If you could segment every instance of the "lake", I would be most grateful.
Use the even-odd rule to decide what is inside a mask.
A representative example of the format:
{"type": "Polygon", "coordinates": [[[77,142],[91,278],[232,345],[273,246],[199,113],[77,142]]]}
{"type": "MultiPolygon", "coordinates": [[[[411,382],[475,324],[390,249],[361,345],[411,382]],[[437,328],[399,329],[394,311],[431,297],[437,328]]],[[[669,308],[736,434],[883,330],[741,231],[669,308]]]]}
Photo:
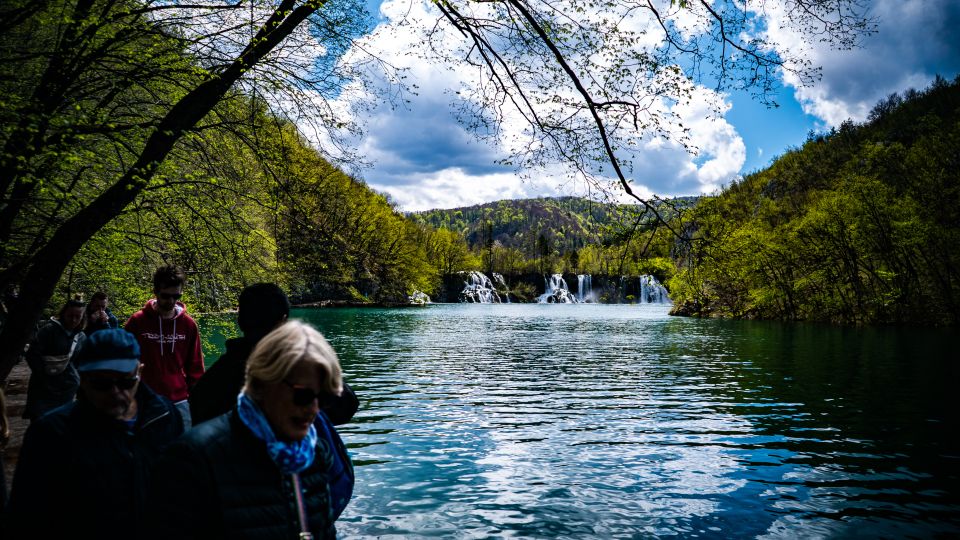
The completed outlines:
{"type": "Polygon", "coordinates": [[[508,305],[448,304],[406,309],[341,309],[295,310],[293,317],[305,319],[325,333],[340,355],[346,377],[362,401],[354,422],[339,429],[355,463],[357,481],[353,500],[337,524],[341,538],[633,538],[656,537],[697,538],[925,538],[960,535],[960,391],[956,331],[877,328],[860,329],[762,322],[671,318],[665,305],[508,305]]]}

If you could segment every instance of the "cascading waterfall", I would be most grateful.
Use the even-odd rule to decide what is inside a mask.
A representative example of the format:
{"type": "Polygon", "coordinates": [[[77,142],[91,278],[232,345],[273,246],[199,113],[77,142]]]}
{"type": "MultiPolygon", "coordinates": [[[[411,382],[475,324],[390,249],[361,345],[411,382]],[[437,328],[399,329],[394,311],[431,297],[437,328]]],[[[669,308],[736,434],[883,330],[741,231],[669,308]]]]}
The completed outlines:
{"type": "Polygon", "coordinates": [[[668,292],[664,286],[652,275],[641,275],[639,278],[639,285],[640,293],[637,299],[638,303],[656,303],[661,304],[668,303],[672,303],[669,297],[668,292]]]}
{"type": "Polygon", "coordinates": [[[577,300],[581,303],[592,303],[596,302],[596,297],[593,292],[592,287],[592,276],[588,274],[584,275],[577,275],[578,283],[577,300]]]}
{"type": "Polygon", "coordinates": [[[503,290],[507,305],[511,303],[510,296],[510,288],[507,284],[505,279],[503,275],[499,273],[492,273],[493,281],[496,285],[495,290],[503,290]]]}
{"type": "Polygon", "coordinates": [[[465,287],[460,295],[460,302],[479,303],[501,303],[501,300],[489,277],[478,271],[471,271],[469,274],[469,280],[465,282],[465,287]]]}
{"type": "Polygon", "coordinates": [[[538,297],[537,303],[577,303],[577,298],[569,292],[567,284],[561,274],[553,274],[549,279],[545,278],[546,292],[538,297]]]}

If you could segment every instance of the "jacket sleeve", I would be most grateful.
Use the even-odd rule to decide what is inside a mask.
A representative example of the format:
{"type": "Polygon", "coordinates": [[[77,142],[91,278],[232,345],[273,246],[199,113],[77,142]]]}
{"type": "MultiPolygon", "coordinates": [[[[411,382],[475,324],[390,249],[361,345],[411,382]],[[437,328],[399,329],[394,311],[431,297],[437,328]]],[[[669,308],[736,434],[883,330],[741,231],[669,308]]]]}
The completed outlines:
{"type": "Polygon", "coordinates": [[[218,518],[216,490],[213,479],[199,452],[181,440],[174,443],[165,449],[161,458],[153,470],[151,483],[146,505],[145,530],[148,539],[162,540],[171,539],[216,538],[211,524],[218,518]]]}
{"type": "Polygon", "coordinates": [[[41,358],[44,352],[46,341],[47,343],[48,325],[43,325],[37,332],[35,336],[31,340],[25,357],[28,365],[32,371],[42,371],[43,367],[43,362],[41,358]]]}
{"type": "Polygon", "coordinates": [[[341,395],[332,399],[332,401],[323,409],[331,421],[333,425],[341,425],[349,422],[357,411],[359,406],[359,402],[355,393],[347,383],[343,380],[343,390],[341,395]]]}
{"type": "Polygon", "coordinates": [[[137,314],[135,314],[129,318],[124,325],[123,329],[133,334],[139,341],[139,336],[137,333],[138,328],[137,327],[137,318],[138,320],[137,314]]]}
{"type": "Polygon", "coordinates": [[[190,390],[189,401],[192,422],[194,426],[209,420],[231,409],[235,403],[239,388],[229,388],[228,374],[224,372],[224,365],[218,360],[207,370],[194,387],[190,390]]]}
{"type": "Polygon", "coordinates": [[[193,387],[204,373],[204,361],[199,331],[194,322],[192,334],[193,334],[187,356],[184,360],[184,371],[188,390],[193,388],[193,387]]]}
{"type": "Polygon", "coordinates": [[[51,510],[64,502],[57,498],[63,493],[62,483],[66,477],[65,471],[60,470],[60,464],[65,460],[56,454],[63,451],[63,445],[54,434],[50,426],[42,422],[34,422],[27,431],[21,448],[11,488],[10,498],[4,513],[2,537],[7,538],[50,538],[55,532],[56,520],[50,520],[51,510]]]}

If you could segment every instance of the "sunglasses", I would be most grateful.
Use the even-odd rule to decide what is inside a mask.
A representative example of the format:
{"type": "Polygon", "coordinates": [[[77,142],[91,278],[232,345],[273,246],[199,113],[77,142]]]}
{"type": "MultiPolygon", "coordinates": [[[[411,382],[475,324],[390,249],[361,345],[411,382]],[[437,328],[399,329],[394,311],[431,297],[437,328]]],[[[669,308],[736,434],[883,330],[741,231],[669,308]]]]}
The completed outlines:
{"type": "Polygon", "coordinates": [[[139,375],[134,377],[122,378],[107,378],[103,377],[91,378],[88,381],[90,386],[97,391],[104,392],[110,391],[114,387],[119,390],[124,391],[132,389],[140,379],[139,375]]]}
{"type": "Polygon", "coordinates": [[[327,395],[322,392],[315,392],[311,389],[290,383],[284,379],[283,383],[292,389],[292,400],[295,405],[301,407],[311,405],[315,399],[321,407],[324,405],[327,398],[327,395]]]}
{"type": "Polygon", "coordinates": [[[165,293],[159,293],[158,292],[157,297],[164,300],[179,300],[182,296],[182,294],[178,293],[173,294],[165,293]]]}

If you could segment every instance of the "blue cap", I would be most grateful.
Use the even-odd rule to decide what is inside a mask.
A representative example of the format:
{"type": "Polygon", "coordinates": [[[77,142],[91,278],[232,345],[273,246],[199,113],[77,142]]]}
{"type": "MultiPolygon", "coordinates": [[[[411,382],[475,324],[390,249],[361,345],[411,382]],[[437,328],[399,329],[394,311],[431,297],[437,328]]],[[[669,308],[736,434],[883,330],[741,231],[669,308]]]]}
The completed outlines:
{"type": "Polygon", "coordinates": [[[134,335],[122,329],[105,329],[93,333],[83,342],[74,359],[77,371],[82,372],[107,370],[128,373],[137,368],[140,362],[140,347],[134,335]]]}

